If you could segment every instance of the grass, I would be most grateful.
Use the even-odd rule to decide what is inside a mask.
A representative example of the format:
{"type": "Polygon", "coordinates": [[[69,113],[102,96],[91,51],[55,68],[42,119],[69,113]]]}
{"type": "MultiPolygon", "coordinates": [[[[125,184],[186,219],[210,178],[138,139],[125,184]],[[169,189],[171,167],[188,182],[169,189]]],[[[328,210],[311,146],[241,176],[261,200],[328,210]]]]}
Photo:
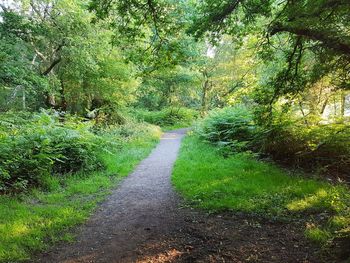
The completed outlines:
{"type": "Polygon", "coordinates": [[[159,111],[150,111],[143,109],[134,109],[133,113],[136,117],[138,119],[161,127],[163,131],[168,131],[177,129],[182,128],[190,127],[197,118],[199,113],[195,110],[187,108],[170,107],[168,108],[164,108],[159,111]]]}
{"type": "Polygon", "coordinates": [[[169,125],[161,126],[161,130],[164,132],[170,131],[183,128],[188,128],[192,126],[192,124],[190,123],[177,123],[173,125],[169,125]]]}
{"type": "Polygon", "coordinates": [[[17,196],[0,196],[0,262],[15,262],[28,260],[34,252],[46,249],[54,243],[61,240],[68,241],[75,240],[70,231],[74,225],[83,223],[90,216],[96,205],[104,199],[122,178],[131,172],[137,163],[148,155],[157,142],[154,138],[140,139],[128,143],[115,154],[103,154],[103,159],[107,170],[86,174],[79,173],[61,178],[50,176],[47,180],[50,187],[46,192],[35,190],[29,194],[17,196]]]}
{"type": "Polygon", "coordinates": [[[273,165],[259,161],[246,154],[239,154],[224,158],[216,147],[201,141],[195,136],[188,136],[183,141],[179,156],[174,168],[172,180],[174,186],[191,205],[213,212],[228,211],[238,211],[255,214],[259,214],[268,217],[285,218],[298,217],[302,216],[307,218],[308,224],[305,230],[305,235],[317,242],[325,242],[341,234],[350,236],[350,194],[347,187],[339,185],[332,185],[326,182],[305,178],[301,176],[289,174],[273,165]],[[322,214],[326,219],[322,224],[312,219],[322,214]]]}

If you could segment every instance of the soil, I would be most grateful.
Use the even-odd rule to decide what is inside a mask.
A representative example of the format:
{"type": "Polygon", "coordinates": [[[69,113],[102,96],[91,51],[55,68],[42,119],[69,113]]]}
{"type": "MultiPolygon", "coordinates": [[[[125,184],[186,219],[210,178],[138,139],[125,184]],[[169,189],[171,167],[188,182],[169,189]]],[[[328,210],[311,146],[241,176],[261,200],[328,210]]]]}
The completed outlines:
{"type": "Polygon", "coordinates": [[[128,176],[100,207],[95,212],[88,222],[76,230],[76,242],[68,244],[62,243],[37,257],[33,262],[62,262],[66,263],[81,262],[213,262],[309,262],[337,262],[320,258],[315,247],[304,238],[300,222],[283,223],[240,214],[210,214],[187,207],[176,194],[171,185],[170,179],[172,168],[177,156],[181,141],[186,132],[186,128],[164,134],[159,145],[155,148],[149,157],[142,161],[132,174],[128,176]]]}

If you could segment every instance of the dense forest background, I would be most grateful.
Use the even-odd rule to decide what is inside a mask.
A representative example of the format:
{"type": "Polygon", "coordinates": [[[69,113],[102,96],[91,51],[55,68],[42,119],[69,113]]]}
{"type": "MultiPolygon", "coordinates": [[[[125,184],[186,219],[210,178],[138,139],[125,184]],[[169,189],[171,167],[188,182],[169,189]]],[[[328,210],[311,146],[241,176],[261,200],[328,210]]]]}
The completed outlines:
{"type": "MultiPolygon", "coordinates": [[[[219,3],[212,1],[91,1],[6,1],[1,6],[1,64],[0,71],[1,95],[0,108],[2,112],[13,111],[38,111],[42,109],[50,109],[89,118],[105,124],[122,123],[127,113],[142,119],[147,118],[158,125],[163,123],[146,112],[167,109],[158,118],[183,113],[188,120],[198,115],[204,116],[212,109],[236,105],[245,111],[243,120],[255,126],[255,131],[244,131],[250,142],[245,147],[297,165],[315,169],[326,169],[343,179],[348,176],[348,141],[344,141],[349,135],[347,124],[350,116],[349,75],[350,37],[349,32],[349,4],[345,1],[225,1],[219,3]],[[194,109],[185,112],[179,108],[194,109]]],[[[217,141],[226,142],[234,148],[236,135],[221,132],[217,141]]],[[[176,120],[182,116],[172,116],[176,120]]]]}
{"type": "MultiPolygon", "coordinates": [[[[346,187],[350,179],[350,4],[348,0],[225,0],[221,1],[173,0],[8,0],[0,2],[0,194],[18,194],[37,187],[45,189],[52,187],[52,175],[65,175],[81,171],[93,171],[109,165],[104,162],[107,154],[117,155],[118,150],[127,146],[129,142],[139,142],[151,138],[150,146],[160,135],[159,129],[149,124],[159,125],[165,129],[192,126],[195,121],[195,132],[202,139],[218,147],[225,158],[243,152],[262,160],[272,161],[285,168],[300,170],[308,176],[312,175],[346,187]]],[[[343,223],[338,229],[349,231],[349,204],[342,203],[343,223]]]]}

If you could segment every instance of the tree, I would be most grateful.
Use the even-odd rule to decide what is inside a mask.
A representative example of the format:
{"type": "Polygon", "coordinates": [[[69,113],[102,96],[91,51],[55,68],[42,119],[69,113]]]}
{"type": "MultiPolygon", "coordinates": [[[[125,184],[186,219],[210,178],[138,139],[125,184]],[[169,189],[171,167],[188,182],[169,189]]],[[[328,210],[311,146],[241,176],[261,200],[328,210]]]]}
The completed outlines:
{"type": "Polygon", "coordinates": [[[110,44],[113,35],[107,22],[102,21],[91,23],[96,16],[89,12],[86,7],[87,2],[83,0],[79,1],[63,0],[64,1],[23,0],[15,10],[7,9],[3,11],[0,24],[1,40],[1,54],[7,60],[1,60],[2,65],[0,74],[3,90],[9,90],[9,96],[14,93],[18,93],[19,86],[25,88],[26,100],[37,100],[34,104],[30,104],[28,109],[37,109],[41,107],[52,107],[60,110],[76,112],[83,114],[92,107],[101,107],[105,104],[118,108],[123,107],[133,101],[135,89],[139,84],[136,68],[133,64],[126,61],[119,48],[110,44]]]}
{"type": "Polygon", "coordinates": [[[206,0],[197,5],[198,14],[195,18],[189,32],[193,34],[198,38],[202,36],[210,37],[214,43],[218,43],[224,34],[231,34],[239,41],[245,36],[254,34],[259,37],[261,41],[259,53],[264,65],[274,64],[274,68],[267,76],[267,71],[263,72],[262,77],[264,84],[257,96],[257,102],[265,107],[265,111],[271,113],[273,104],[281,98],[286,96],[291,98],[307,89],[324,77],[332,75],[332,85],[339,89],[348,89],[350,83],[349,72],[350,21],[349,17],[350,3],[346,1],[325,0],[309,1],[256,1],[248,0],[226,1],[212,1],[206,0]]]}

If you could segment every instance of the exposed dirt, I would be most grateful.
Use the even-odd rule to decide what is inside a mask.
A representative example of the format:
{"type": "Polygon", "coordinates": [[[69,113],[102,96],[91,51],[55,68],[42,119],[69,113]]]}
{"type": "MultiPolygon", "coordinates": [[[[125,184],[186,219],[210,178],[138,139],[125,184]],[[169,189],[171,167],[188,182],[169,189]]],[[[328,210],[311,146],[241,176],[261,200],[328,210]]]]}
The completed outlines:
{"type": "Polygon", "coordinates": [[[317,249],[304,239],[300,226],[297,222],[289,224],[263,220],[236,214],[209,215],[186,207],[181,207],[182,202],[172,189],[170,181],[172,167],[176,159],[181,140],[187,130],[182,129],[166,133],[157,147],[113,193],[99,208],[86,224],[77,229],[77,241],[71,244],[62,243],[51,250],[38,256],[35,262],[183,262],[318,262],[333,262],[329,260],[321,260],[317,254],[317,249]]]}

